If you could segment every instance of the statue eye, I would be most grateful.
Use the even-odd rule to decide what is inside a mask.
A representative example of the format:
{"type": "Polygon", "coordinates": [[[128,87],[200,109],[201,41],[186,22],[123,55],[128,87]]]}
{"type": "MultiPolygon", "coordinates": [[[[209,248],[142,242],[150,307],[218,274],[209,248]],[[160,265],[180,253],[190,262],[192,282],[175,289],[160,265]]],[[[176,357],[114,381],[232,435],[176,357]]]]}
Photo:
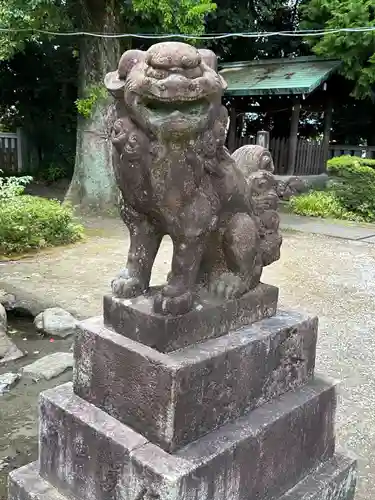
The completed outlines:
{"type": "Polygon", "coordinates": [[[135,134],[131,134],[128,139],[129,144],[134,145],[136,145],[138,141],[137,136],[135,134]]]}

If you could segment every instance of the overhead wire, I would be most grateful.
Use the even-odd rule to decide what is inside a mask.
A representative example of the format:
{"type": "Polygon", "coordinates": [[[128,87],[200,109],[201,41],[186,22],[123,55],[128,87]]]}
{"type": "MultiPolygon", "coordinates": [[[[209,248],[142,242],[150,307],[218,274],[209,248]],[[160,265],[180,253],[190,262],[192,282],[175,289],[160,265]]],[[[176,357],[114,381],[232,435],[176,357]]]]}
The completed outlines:
{"type": "Polygon", "coordinates": [[[102,38],[135,38],[142,39],[159,40],[176,38],[180,39],[217,40],[235,37],[242,38],[267,38],[276,36],[297,37],[323,36],[328,34],[349,33],[358,33],[375,32],[375,26],[366,26],[368,27],[339,28],[331,29],[309,30],[280,31],[264,32],[245,32],[194,34],[170,33],[158,34],[136,33],[99,33],[83,31],[65,32],[57,32],[48,30],[28,28],[0,28],[0,33],[23,33],[38,34],[50,36],[88,36],[102,38]]]}

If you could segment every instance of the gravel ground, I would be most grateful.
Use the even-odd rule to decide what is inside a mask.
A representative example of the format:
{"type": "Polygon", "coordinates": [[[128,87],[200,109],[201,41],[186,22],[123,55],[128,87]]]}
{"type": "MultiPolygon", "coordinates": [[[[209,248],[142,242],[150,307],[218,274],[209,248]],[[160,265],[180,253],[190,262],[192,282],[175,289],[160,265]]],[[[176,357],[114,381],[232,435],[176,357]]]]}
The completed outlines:
{"type": "MultiPolygon", "coordinates": [[[[304,233],[285,232],[281,260],[265,270],[263,281],[280,287],[280,309],[292,308],[320,317],[320,332],[318,348],[317,370],[342,381],[337,420],[338,443],[354,451],[359,456],[360,472],[357,500],[368,500],[375,497],[375,375],[372,369],[375,358],[375,316],[373,311],[375,300],[375,246],[362,242],[349,241],[304,233]]],[[[100,315],[102,295],[109,290],[108,284],[113,276],[123,265],[128,245],[127,234],[118,220],[97,219],[88,223],[88,241],[73,247],[55,249],[25,260],[0,264],[0,288],[8,285],[25,290],[49,303],[54,302],[81,317],[100,315]]],[[[28,389],[20,388],[1,399],[0,440],[0,459],[9,454],[9,448],[20,450],[16,464],[25,463],[34,458],[36,453],[35,420],[36,412],[30,415],[30,407],[37,404],[37,389],[35,385],[28,389]],[[28,446],[26,454],[21,451],[26,434],[28,446]],[[25,434],[22,418],[22,414],[29,423],[25,434]],[[13,417],[17,403],[18,418],[13,417]]],[[[159,253],[153,275],[153,283],[159,283],[164,280],[169,266],[171,251],[170,240],[165,240],[159,253]]],[[[0,485],[0,499],[4,494],[0,485]]]]}

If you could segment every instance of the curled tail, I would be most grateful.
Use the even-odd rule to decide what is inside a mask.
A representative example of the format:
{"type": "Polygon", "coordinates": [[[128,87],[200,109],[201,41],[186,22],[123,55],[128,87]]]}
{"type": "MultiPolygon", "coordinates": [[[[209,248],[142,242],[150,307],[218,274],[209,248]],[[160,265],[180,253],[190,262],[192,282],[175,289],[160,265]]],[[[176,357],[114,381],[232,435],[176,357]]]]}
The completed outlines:
{"type": "Polygon", "coordinates": [[[258,145],[245,145],[233,152],[231,156],[244,176],[249,186],[252,208],[259,226],[259,232],[261,239],[261,258],[263,266],[267,266],[280,258],[280,248],[282,240],[279,230],[279,216],[277,210],[278,206],[277,183],[273,174],[274,166],[271,154],[266,148],[258,145]]]}

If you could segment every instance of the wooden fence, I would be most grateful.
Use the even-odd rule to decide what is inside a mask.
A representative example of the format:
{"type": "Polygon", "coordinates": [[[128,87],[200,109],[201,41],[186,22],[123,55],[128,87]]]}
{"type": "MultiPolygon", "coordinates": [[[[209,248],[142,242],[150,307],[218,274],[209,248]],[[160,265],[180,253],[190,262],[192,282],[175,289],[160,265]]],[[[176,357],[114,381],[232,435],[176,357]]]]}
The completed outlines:
{"type": "MultiPolygon", "coordinates": [[[[296,161],[294,175],[315,175],[324,172],[324,150],[322,141],[310,140],[299,138],[297,144],[296,161]]],[[[273,158],[276,174],[283,175],[287,173],[288,166],[289,144],[289,138],[280,137],[271,139],[269,148],[273,158]]],[[[237,140],[236,149],[244,145],[256,143],[256,137],[242,137],[237,140]]]]}
{"type": "Polygon", "coordinates": [[[22,171],[21,136],[19,132],[17,133],[0,133],[0,169],[7,173],[18,173],[22,171]]]}
{"type": "Polygon", "coordinates": [[[359,157],[368,158],[375,158],[375,146],[369,146],[339,145],[335,145],[331,144],[329,148],[329,158],[345,155],[355,156],[359,157]]]}
{"type": "MultiPolygon", "coordinates": [[[[309,139],[299,138],[297,144],[296,161],[295,166],[294,175],[317,175],[325,172],[324,146],[322,141],[309,139]]],[[[289,138],[284,138],[271,138],[269,148],[273,157],[276,174],[283,175],[287,173],[288,166],[289,144],[289,138]]],[[[366,158],[375,158],[375,146],[366,146],[338,145],[330,144],[328,151],[328,159],[338,156],[344,155],[348,155],[366,158]]],[[[248,144],[256,144],[256,137],[242,137],[237,139],[235,149],[248,144]]]]}

